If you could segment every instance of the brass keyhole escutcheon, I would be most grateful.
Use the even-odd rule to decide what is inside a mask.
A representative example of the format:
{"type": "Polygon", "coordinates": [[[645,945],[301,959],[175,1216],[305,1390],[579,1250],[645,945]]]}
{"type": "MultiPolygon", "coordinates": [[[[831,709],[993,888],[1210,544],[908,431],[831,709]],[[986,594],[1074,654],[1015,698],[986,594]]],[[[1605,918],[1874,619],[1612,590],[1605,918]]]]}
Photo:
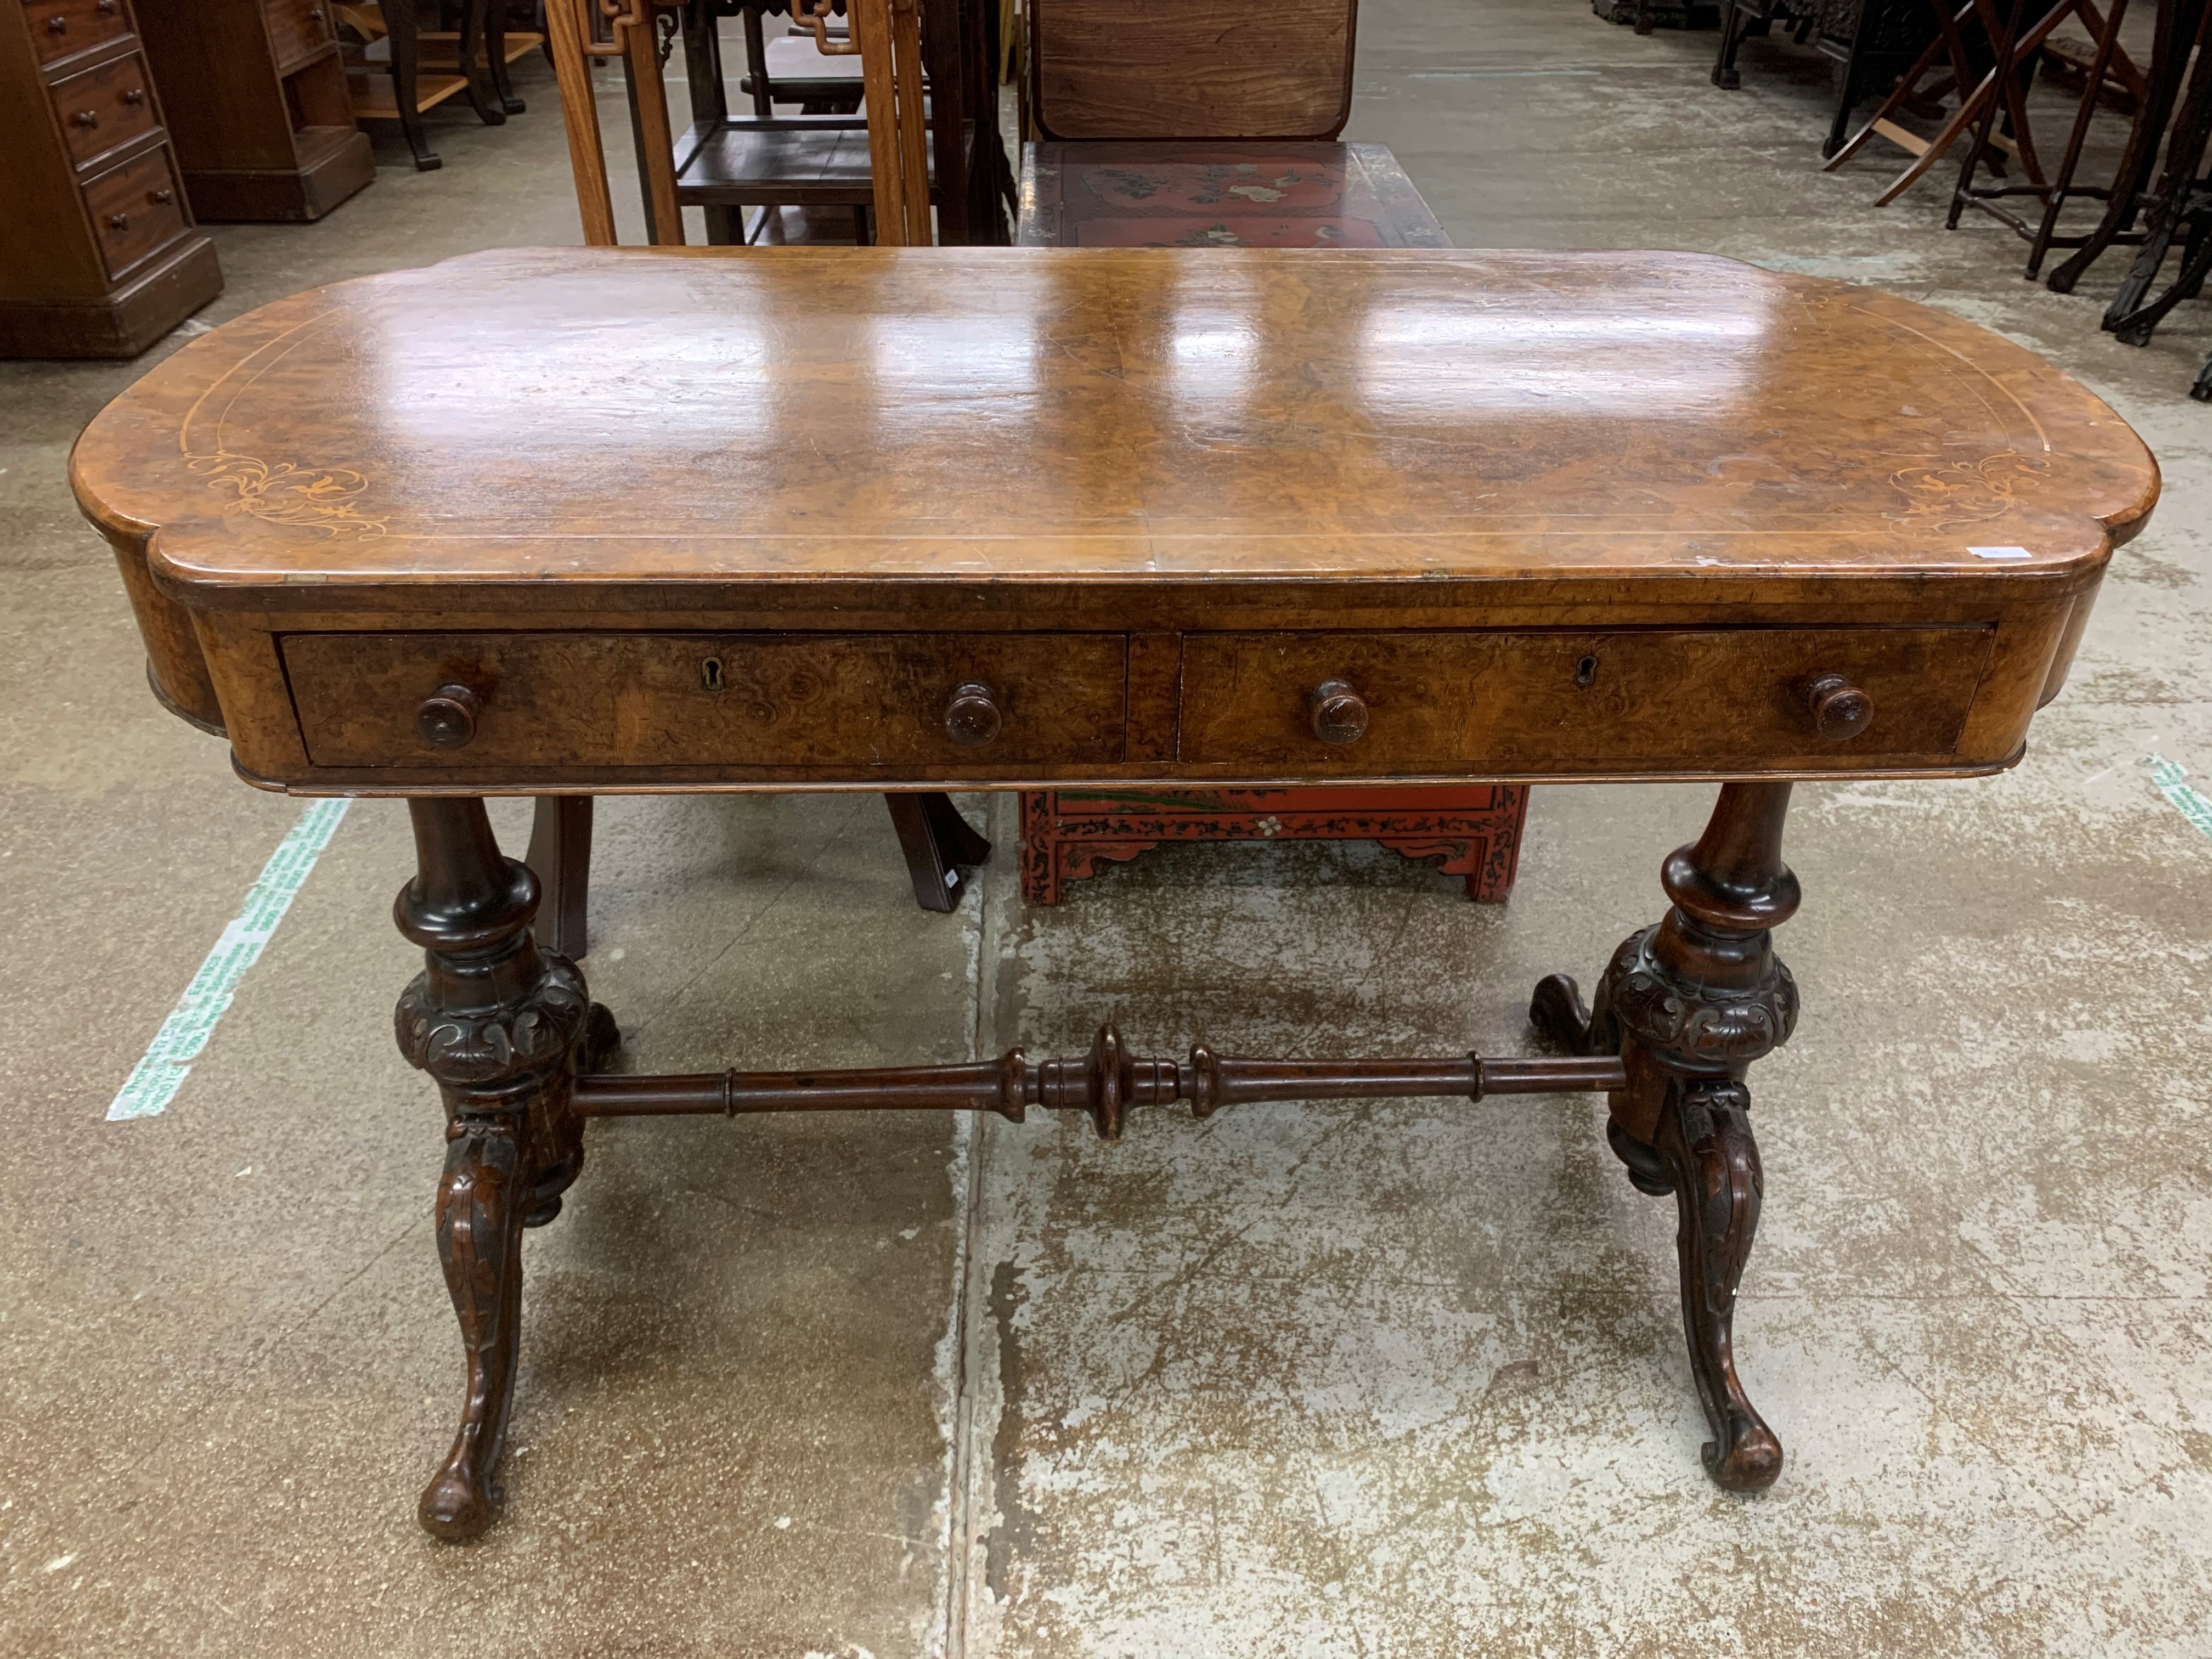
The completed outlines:
{"type": "Polygon", "coordinates": [[[703,689],[711,693],[719,693],[726,690],[727,685],[722,662],[719,658],[708,657],[701,664],[701,679],[703,689]]]}
{"type": "Polygon", "coordinates": [[[1594,654],[1583,656],[1577,665],[1575,676],[1575,684],[1581,689],[1587,689],[1595,684],[1600,659],[1594,654]]]}

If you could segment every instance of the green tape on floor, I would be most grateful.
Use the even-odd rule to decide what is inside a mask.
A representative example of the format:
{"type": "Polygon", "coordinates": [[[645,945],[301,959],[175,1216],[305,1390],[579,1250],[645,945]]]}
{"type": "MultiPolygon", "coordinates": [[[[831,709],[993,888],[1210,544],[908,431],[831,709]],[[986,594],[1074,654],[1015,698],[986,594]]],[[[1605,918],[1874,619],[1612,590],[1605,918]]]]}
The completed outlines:
{"type": "Polygon", "coordinates": [[[246,896],[240,914],[225,928],[107,1110],[107,1121],[159,1115],[173,1098],[233,999],[239,981],[258,959],[344,816],[351,801],[343,799],[311,802],[272,854],[246,896]]]}
{"type": "Polygon", "coordinates": [[[2197,829],[2212,837],[2212,799],[2182,781],[2187,776],[2183,768],[2154,754],[2147,758],[2153,781],[2167,799],[2197,829]]]}

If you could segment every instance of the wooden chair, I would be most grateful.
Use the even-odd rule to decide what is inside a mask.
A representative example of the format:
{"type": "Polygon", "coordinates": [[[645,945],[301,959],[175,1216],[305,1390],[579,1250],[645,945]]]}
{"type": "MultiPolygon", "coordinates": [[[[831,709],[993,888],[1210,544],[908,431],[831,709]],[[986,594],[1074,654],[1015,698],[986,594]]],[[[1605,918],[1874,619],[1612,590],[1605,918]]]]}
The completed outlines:
{"type": "MultiPolygon", "coordinates": [[[[646,186],[649,240],[658,245],[682,246],[684,240],[677,181],[718,134],[702,135],[696,125],[681,161],[657,136],[668,131],[668,112],[653,27],[655,17],[687,9],[670,0],[547,0],[548,22],[587,245],[611,245],[616,240],[603,145],[587,64],[592,56],[622,58],[629,70],[635,112],[645,138],[638,149],[646,186]],[[596,39],[595,18],[609,24],[610,41],[596,39]]],[[[867,178],[875,240],[890,246],[927,244],[931,240],[928,152],[917,0],[848,0],[852,38],[834,40],[828,29],[832,0],[792,0],[794,18],[811,24],[823,55],[859,57],[872,120],[804,117],[790,121],[760,118],[735,130],[747,135],[785,135],[794,147],[810,136],[866,129],[867,178]]]]}
{"type": "Polygon", "coordinates": [[[1334,140],[1351,112],[1357,0],[1280,0],[1258,6],[1243,0],[1030,0],[1030,85],[1035,137],[1048,140],[1241,139],[1334,140]]]}
{"type": "MultiPolygon", "coordinates": [[[[675,9],[652,0],[546,0],[547,22],[586,245],[611,246],[618,242],[589,62],[594,57],[623,58],[630,69],[634,106],[648,132],[666,131],[668,118],[654,27],[657,13],[675,9]],[[598,40],[594,20],[605,21],[608,40],[598,40]]],[[[930,240],[915,0],[851,0],[854,38],[849,50],[828,40],[829,0],[817,0],[818,9],[807,14],[832,54],[860,58],[870,110],[880,117],[869,128],[874,210],[880,240],[904,246],[930,240]]],[[[591,797],[543,797],[538,800],[528,861],[542,884],[539,939],[572,957],[585,955],[592,821],[591,797]]],[[[946,912],[957,907],[964,874],[987,860],[991,844],[964,821],[941,792],[906,792],[885,795],[920,906],[946,912]]],[[[647,168],[647,191],[659,210],[651,216],[655,244],[681,246],[684,239],[672,154],[664,144],[649,144],[641,152],[659,161],[647,168]]]]}

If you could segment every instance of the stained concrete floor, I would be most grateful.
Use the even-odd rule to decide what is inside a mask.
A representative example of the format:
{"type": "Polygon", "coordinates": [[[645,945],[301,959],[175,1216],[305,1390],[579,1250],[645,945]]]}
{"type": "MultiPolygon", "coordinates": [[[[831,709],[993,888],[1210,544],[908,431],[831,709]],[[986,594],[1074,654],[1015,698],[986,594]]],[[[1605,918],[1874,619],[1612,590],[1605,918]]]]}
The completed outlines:
{"type": "MultiPolygon", "coordinates": [[[[2071,683],[2017,771],[1990,782],[1802,788],[1789,850],[1808,897],[1779,940],[1806,993],[1798,1035],[1753,1076],[1769,1194],[1737,1323],[1744,1371],[1792,1458],[1772,1492],[1745,1500],[1709,1488],[1678,1330],[1668,1212],[1622,1182],[1587,1097],[1146,1115],[1109,1150],[1078,1121],[820,1121],[599,1124],[568,1212],[528,1242],[526,1342],[507,1521],[475,1547],[430,1544],[410,1509],[449,1432],[459,1362],[428,1234],[437,1110],[391,1045],[387,1008],[412,965],[383,917],[410,860],[397,807],[356,804],[167,1113],[110,1125],[105,1107],[300,806],[239,787],[221,750],[153,706],[113,570],[62,485],[69,441],[143,366],[0,365],[0,913],[15,977],[0,1054],[0,1655],[1076,1656],[2212,1655],[2212,1175],[2201,1046],[2212,1032],[2212,844],[2153,787],[2147,755],[2212,775],[2212,412],[2180,394],[2212,339],[2212,307],[2186,308],[2142,351],[2096,331],[2115,264],[2065,299],[2019,280],[2017,246],[1986,220],[1946,234],[1935,191],[1872,210],[1881,162],[1820,174],[1826,70],[1810,53],[1753,42],[1737,94],[1706,84],[1714,36],[1608,27],[1574,0],[1368,0],[1352,137],[1389,143],[1462,245],[1684,246],[1875,283],[1960,312],[2050,354],[2112,400],[2159,451],[2168,487],[2154,527],[2117,558],[2071,683]]],[[[1657,915],[1656,860],[1701,820],[1707,789],[1539,790],[1512,904],[1469,907],[1452,880],[1367,846],[1164,850],[1082,884],[1057,911],[1024,910],[1004,856],[952,918],[913,908],[887,818],[872,798],[626,799],[604,807],[590,971],[642,1069],[963,1057],[1019,1042],[1071,1052],[1108,1016],[1153,1053],[1203,1036],[1251,1052],[1512,1050],[1535,976],[1598,966],[1617,938],[1657,915]]],[[[530,64],[532,112],[496,131],[441,113],[442,173],[416,176],[387,143],[377,185],[319,227],[218,228],[229,287],[203,325],[307,284],[478,247],[577,239],[549,82],[530,64]]]]}

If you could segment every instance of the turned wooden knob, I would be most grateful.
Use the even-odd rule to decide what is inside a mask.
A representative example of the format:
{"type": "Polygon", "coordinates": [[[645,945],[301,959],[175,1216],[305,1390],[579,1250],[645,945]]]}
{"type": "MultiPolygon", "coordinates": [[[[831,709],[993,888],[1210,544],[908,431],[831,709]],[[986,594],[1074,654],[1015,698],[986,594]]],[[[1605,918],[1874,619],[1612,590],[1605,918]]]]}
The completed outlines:
{"type": "Polygon", "coordinates": [[[953,744],[966,748],[980,748],[991,743],[1000,732],[1004,716],[992,690],[985,682],[969,681],[957,686],[945,708],[943,724],[945,735],[953,744]]]}
{"type": "Polygon", "coordinates": [[[99,117],[96,111],[88,109],[77,112],[74,117],[75,124],[82,128],[96,128],[99,124],[99,117]]]}
{"type": "Polygon", "coordinates": [[[1315,736],[1322,743],[1343,746],[1357,741],[1366,732],[1369,722],[1368,707],[1346,680],[1334,678],[1315,687],[1309,696],[1311,726],[1315,736]]]}
{"type": "Polygon", "coordinates": [[[419,735],[434,746],[448,749],[462,747],[474,738],[483,702],[477,693],[464,684],[452,684],[442,685],[420,705],[416,716],[419,735]]]}
{"type": "Polygon", "coordinates": [[[145,90],[142,88],[132,88],[125,90],[122,95],[122,100],[125,105],[134,106],[143,104],[145,98],[145,90]]]}
{"type": "Polygon", "coordinates": [[[130,222],[128,214],[125,212],[116,212],[108,216],[107,222],[110,228],[118,231],[127,230],[130,222]]]}
{"type": "Polygon", "coordinates": [[[1844,741],[1863,732],[1873,719],[1874,708],[1870,696],[1838,673],[1825,673],[1815,678],[1807,688],[1806,699],[1816,732],[1824,738],[1832,741],[1844,741]]]}

